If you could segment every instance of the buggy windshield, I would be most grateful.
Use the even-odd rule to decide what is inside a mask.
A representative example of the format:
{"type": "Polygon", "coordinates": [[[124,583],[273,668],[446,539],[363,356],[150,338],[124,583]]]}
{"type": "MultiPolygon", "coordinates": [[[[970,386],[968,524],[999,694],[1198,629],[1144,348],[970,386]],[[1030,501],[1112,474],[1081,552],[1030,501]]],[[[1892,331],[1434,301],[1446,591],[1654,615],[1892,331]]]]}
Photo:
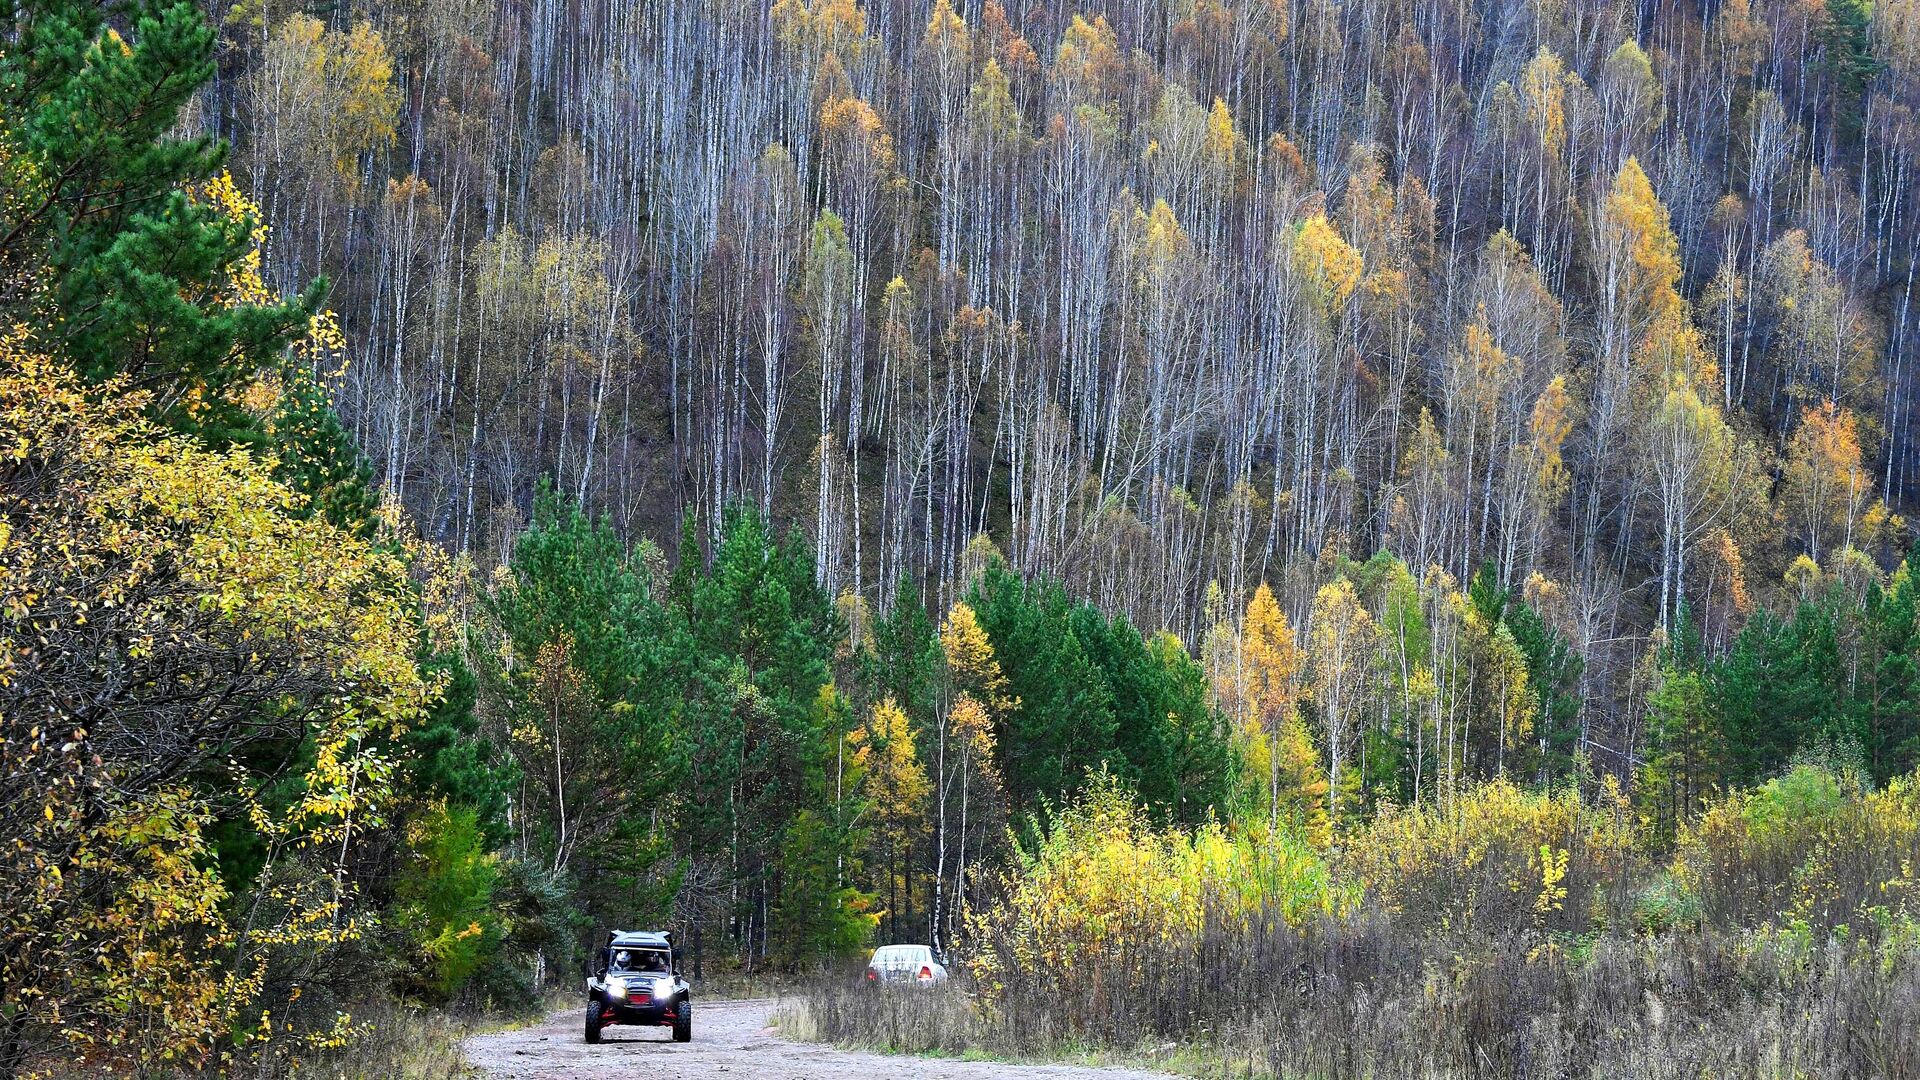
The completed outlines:
{"type": "Polygon", "coordinates": [[[668,954],[663,950],[647,948],[617,948],[613,950],[612,962],[608,971],[616,973],[666,974],[671,970],[668,954]]]}

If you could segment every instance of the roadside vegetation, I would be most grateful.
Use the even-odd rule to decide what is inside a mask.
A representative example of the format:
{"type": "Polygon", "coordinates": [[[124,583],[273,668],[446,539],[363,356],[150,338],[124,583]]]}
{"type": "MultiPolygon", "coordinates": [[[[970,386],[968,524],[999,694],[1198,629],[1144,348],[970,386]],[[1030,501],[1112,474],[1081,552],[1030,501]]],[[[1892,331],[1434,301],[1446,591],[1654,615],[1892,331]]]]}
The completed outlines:
{"type": "Polygon", "coordinates": [[[1913,1077],[1920,1071],[1920,790],[1910,778],[1877,790],[1821,765],[1801,764],[1774,782],[1718,798],[1669,845],[1652,842],[1618,791],[1528,793],[1496,780],[1409,810],[1390,810],[1322,852],[1286,833],[1273,843],[1215,846],[1215,836],[1154,829],[1117,788],[1098,788],[1063,814],[1037,847],[1004,876],[1004,897],[971,918],[953,984],[930,991],[874,993],[848,979],[825,984],[792,1008],[793,1029],[835,1042],[896,1052],[1055,1058],[1094,1055],[1206,1074],[1288,1077],[1913,1077]]]}

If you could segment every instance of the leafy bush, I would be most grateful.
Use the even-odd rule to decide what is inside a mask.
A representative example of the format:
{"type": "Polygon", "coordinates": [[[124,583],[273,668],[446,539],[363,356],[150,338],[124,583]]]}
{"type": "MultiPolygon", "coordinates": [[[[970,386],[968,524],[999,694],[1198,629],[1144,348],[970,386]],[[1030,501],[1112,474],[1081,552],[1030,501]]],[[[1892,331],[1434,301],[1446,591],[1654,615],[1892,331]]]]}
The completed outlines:
{"type": "Polygon", "coordinates": [[[1673,869],[1678,885],[1696,898],[1706,919],[1720,927],[1801,926],[1824,932],[1843,925],[1859,930],[1915,915],[1920,899],[1920,788],[1912,777],[1893,780],[1885,789],[1869,790],[1856,781],[1804,764],[1756,789],[1730,794],[1710,806],[1697,822],[1683,830],[1673,869]]]}
{"type": "Polygon", "coordinates": [[[989,1007],[1044,999],[1111,1031],[1138,1030],[1175,999],[1196,1000],[1175,986],[1204,968],[1199,956],[1231,935],[1248,933],[1272,920],[1290,921],[1349,910],[1354,896],[1334,885],[1323,858],[1302,840],[1284,831],[1252,838],[1210,822],[1190,832],[1154,826],[1124,787],[1107,775],[1096,775],[1083,797],[1060,812],[1002,878],[1003,902],[971,916],[969,970],[989,1007]]]}
{"type": "Polygon", "coordinates": [[[500,874],[497,857],[487,851],[477,813],[469,808],[437,806],[408,829],[413,864],[397,876],[395,920],[407,935],[419,965],[411,984],[435,999],[444,1001],[497,953],[503,934],[492,903],[500,874]]]}
{"type": "Polygon", "coordinates": [[[1920,1077],[1920,925],[1911,908],[1920,803],[1910,780],[1879,791],[1808,766],[1712,805],[1667,867],[1633,848],[1637,831],[1617,787],[1585,800],[1571,790],[1541,795],[1499,780],[1455,792],[1432,805],[1393,810],[1347,835],[1329,863],[1288,835],[1269,843],[1211,825],[1189,832],[1154,828],[1118,783],[1097,778],[1002,875],[1000,902],[970,916],[966,960],[953,987],[930,994],[878,994],[831,986],[788,1013],[807,1036],[898,1052],[1042,1053],[1094,1045],[1152,1057],[1169,1048],[1201,1071],[1262,1070],[1275,1077],[1920,1077]]]}
{"type": "MultiPolygon", "coordinates": [[[[405,566],[392,548],[290,512],[299,499],[250,454],[212,452],[143,418],[144,393],[89,399],[69,371],[8,335],[0,338],[0,422],[12,446],[0,503],[0,802],[11,809],[0,821],[0,1017],[0,1076],[82,1049],[118,1069],[167,1062],[222,1063],[236,1017],[254,1016],[285,973],[265,958],[292,950],[325,964],[366,927],[346,908],[354,893],[337,861],[389,791],[393,763],[378,747],[420,713],[430,692],[414,664],[416,633],[405,566]],[[221,813],[245,819],[268,867],[245,892],[218,878],[211,825],[221,813]],[[245,773],[246,762],[276,746],[286,755],[275,776],[245,773]]],[[[276,1021],[276,1037],[291,1047],[296,1038],[276,1021]]]]}
{"type": "Polygon", "coordinates": [[[1285,1080],[1564,1077],[1651,1080],[1752,1077],[1800,1080],[1920,1076],[1920,951],[1883,952],[1838,938],[1815,946],[1778,937],[1683,934],[1654,939],[1605,935],[1580,950],[1555,948],[1547,936],[1526,928],[1471,943],[1377,912],[1320,917],[1298,925],[1268,924],[1215,941],[1195,955],[1192,975],[1173,970],[1129,1026],[1097,1026],[1075,997],[1017,993],[996,1013],[971,1007],[965,985],[923,993],[864,992],[843,980],[782,1011],[789,1034],[898,1053],[1030,1054],[1096,1045],[1151,1059],[1170,1052],[1191,1071],[1211,1075],[1257,1072],[1285,1080]]]}
{"type": "Polygon", "coordinates": [[[1632,838],[1625,799],[1611,786],[1591,804],[1570,788],[1554,793],[1527,792],[1501,778],[1413,808],[1385,807],[1370,827],[1357,832],[1340,855],[1341,871],[1365,890],[1370,903],[1406,917],[1416,925],[1447,929],[1497,929],[1526,926],[1575,932],[1610,923],[1626,902],[1626,879],[1632,856],[1632,838]]]}

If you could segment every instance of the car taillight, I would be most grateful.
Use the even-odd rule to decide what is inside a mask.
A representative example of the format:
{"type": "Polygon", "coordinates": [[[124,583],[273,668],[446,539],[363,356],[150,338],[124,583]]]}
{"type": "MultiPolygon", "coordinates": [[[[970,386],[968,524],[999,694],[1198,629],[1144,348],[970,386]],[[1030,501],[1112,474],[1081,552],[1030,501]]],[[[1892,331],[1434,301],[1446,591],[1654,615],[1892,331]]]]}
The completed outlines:
{"type": "Polygon", "coordinates": [[[878,973],[876,969],[870,966],[866,971],[866,977],[868,981],[877,981],[878,977],[878,973]]]}
{"type": "Polygon", "coordinates": [[[922,980],[930,980],[934,977],[930,966],[923,965],[920,969],[919,976],[922,980]]]}

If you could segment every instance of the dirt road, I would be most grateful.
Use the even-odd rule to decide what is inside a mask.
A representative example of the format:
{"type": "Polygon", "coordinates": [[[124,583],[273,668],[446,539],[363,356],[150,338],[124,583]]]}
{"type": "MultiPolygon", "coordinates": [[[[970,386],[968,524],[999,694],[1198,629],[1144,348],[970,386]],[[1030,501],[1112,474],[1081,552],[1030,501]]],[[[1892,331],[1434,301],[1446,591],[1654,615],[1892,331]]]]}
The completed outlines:
{"type": "Polygon", "coordinates": [[[772,999],[702,1003],[696,1008],[694,1042],[675,1045],[666,1029],[608,1028],[600,1045],[584,1044],[580,1010],[570,1009],[527,1029],[473,1036],[462,1045],[468,1059],[491,1080],[638,1080],[687,1080],[730,1076],[739,1080],[867,1080],[871,1078],[926,1078],[930,1080],[976,1080],[988,1077],[1010,1077],[1019,1080],[1166,1080],[1165,1074],[1122,1069],[1069,1066],[1023,1066],[848,1052],[784,1039],[770,1025],[772,999]]]}

